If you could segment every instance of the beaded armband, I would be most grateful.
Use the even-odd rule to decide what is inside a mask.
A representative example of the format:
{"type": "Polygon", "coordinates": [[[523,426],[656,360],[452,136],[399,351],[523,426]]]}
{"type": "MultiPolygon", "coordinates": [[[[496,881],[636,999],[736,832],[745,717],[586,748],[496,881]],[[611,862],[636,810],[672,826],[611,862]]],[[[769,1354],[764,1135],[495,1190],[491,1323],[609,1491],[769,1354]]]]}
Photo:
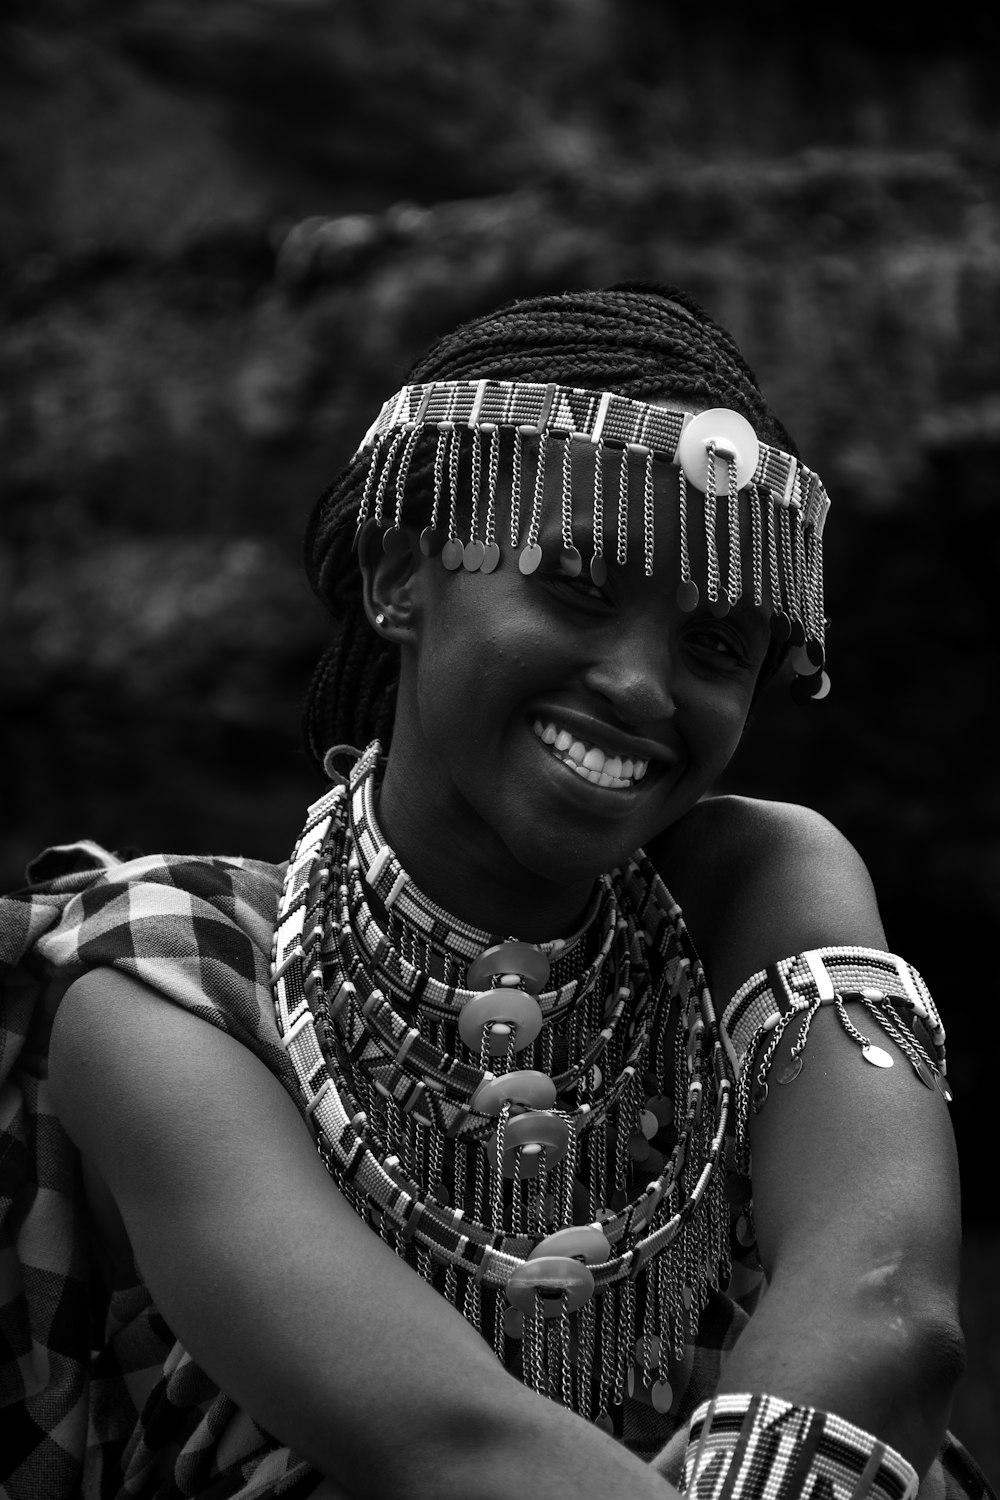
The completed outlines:
{"type": "Polygon", "coordinates": [[[919,1485],[917,1472],[901,1454],[860,1428],[831,1413],[800,1407],[770,1395],[726,1394],[704,1403],[695,1411],[690,1425],[681,1490],[699,1500],[761,1500],[799,1500],[799,1496],[822,1494],[835,1500],[913,1500],[919,1485]]]}
{"type": "Polygon", "coordinates": [[[743,1173],[750,1166],[747,1127],[750,1110],[759,1111],[768,1096],[770,1071],[781,1038],[790,1024],[799,1026],[789,1060],[775,1082],[786,1085],[799,1075],[813,1017],[822,1005],[832,1005],[845,1031],[859,1045],[863,1059],[875,1067],[891,1068],[894,1057],[852,1022],[846,1010],[847,1002],[860,1004],[901,1051],[923,1083],[949,1100],[953,1097],[945,1073],[945,1032],[931,995],[919,973],[901,957],[879,950],[849,946],[814,949],[776,962],[751,977],[739,988],[723,1014],[722,1037],[737,1077],[736,1106],[736,1166],[743,1173]]]}

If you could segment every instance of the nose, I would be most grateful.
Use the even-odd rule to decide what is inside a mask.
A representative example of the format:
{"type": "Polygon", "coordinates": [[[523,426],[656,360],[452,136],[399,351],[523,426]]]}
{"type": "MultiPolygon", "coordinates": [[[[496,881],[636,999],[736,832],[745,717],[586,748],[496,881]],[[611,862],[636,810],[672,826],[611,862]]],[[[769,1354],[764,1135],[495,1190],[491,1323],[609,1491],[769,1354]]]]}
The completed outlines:
{"type": "Polygon", "coordinates": [[[671,649],[665,629],[631,629],[620,617],[604,633],[583,677],[589,690],[604,699],[620,724],[624,727],[649,733],[659,724],[671,718],[676,711],[674,675],[671,664],[671,649]]]}

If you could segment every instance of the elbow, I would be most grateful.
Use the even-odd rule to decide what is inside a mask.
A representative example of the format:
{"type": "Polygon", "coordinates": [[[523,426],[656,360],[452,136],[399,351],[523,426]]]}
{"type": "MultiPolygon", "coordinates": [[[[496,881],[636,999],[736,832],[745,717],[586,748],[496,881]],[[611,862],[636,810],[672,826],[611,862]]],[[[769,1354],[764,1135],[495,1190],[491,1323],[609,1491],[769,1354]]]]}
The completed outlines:
{"type": "Polygon", "coordinates": [[[881,1327],[880,1350],[873,1350],[873,1369],[882,1369],[882,1402],[908,1432],[913,1450],[908,1455],[921,1473],[934,1456],[948,1424],[954,1393],[966,1367],[965,1339],[957,1316],[951,1308],[935,1308],[929,1301],[920,1306],[908,1299],[906,1306],[887,1309],[881,1327]]]}
{"type": "Polygon", "coordinates": [[[906,1388],[908,1397],[929,1414],[947,1407],[966,1366],[966,1343],[958,1316],[956,1292],[950,1279],[928,1272],[928,1268],[902,1256],[893,1256],[868,1269],[855,1282],[853,1316],[864,1346],[869,1343],[860,1329],[867,1328],[884,1357],[880,1362],[892,1384],[906,1388]]]}
{"type": "Polygon", "coordinates": [[[897,1365],[897,1373],[903,1373],[902,1388],[894,1402],[899,1430],[888,1439],[912,1462],[921,1478],[925,1476],[938,1452],[949,1423],[954,1393],[966,1366],[965,1341],[957,1315],[935,1315],[925,1312],[913,1319],[906,1342],[908,1358],[903,1366],[897,1365]],[[899,1410],[899,1394],[903,1397],[904,1412],[899,1410]]]}
{"type": "Polygon", "coordinates": [[[965,1340],[957,1317],[950,1309],[916,1306],[912,1300],[903,1307],[886,1308],[881,1319],[876,1316],[865,1333],[860,1333],[853,1366],[858,1380],[855,1393],[862,1396],[854,1416],[848,1418],[867,1431],[874,1432],[911,1462],[923,1478],[938,1452],[948,1426],[955,1389],[965,1369],[965,1340]]]}
{"type": "Polygon", "coordinates": [[[927,1405],[932,1409],[939,1409],[942,1404],[949,1406],[955,1390],[966,1368],[966,1343],[958,1317],[954,1313],[931,1315],[925,1312],[915,1318],[910,1334],[914,1373],[918,1374],[927,1405]]]}

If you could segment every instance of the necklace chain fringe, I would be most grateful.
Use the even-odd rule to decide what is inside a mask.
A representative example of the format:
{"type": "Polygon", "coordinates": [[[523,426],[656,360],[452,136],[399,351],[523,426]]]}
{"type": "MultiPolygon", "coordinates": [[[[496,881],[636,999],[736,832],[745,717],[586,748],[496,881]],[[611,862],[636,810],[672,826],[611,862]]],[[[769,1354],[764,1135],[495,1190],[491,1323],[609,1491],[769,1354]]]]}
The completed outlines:
{"type": "Polygon", "coordinates": [[[599,882],[585,925],[569,939],[534,945],[476,930],[448,916],[414,885],[381,835],[375,811],[376,741],[358,758],[346,785],[337,785],[312,806],[286,872],[275,935],[272,982],[279,1031],[299,1082],[304,1109],[326,1167],[360,1216],[463,1313],[526,1384],[609,1428],[619,1419],[624,1398],[640,1381],[657,1411],[668,1412],[678,1396],[670,1381],[713,1287],[729,1283],[731,1211],[723,1180],[732,1152],[732,1075],[704,973],[677,906],[642,851],[599,882]]]}

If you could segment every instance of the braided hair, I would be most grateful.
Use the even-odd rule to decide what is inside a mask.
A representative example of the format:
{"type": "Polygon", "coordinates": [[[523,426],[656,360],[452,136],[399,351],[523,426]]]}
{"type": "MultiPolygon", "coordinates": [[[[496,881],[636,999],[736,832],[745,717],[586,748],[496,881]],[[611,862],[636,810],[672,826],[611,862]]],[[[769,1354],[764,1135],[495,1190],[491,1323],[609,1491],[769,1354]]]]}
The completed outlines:
{"type": "MultiPolygon", "coordinates": [[[[435,342],[410,370],[403,384],[487,378],[591,388],[649,401],[671,398],[727,407],[746,417],[763,441],[795,454],[795,446],[764,400],[753,373],[729,333],[684,292],[666,284],[629,281],[601,290],[577,291],[518,300],[464,324],[435,342]]],[[[334,619],[334,635],[314,674],[307,697],[304,726],[307,748],[320,764],[328,747],[342,743],[361,747],[377,736],[387,748],[392,732],[398,674],[398,649],[371,629],[363,608],[361,575],[354,549],[357,519],[369,463],[368,454],[352,459],[317,502],[306,529],[305,558],[309,582],[334,619]]],[[[433,440],[418,442],[406,481],[406,519],[422,526],[430,516],[433,440]]],[[[770,660],[761,674],[762,681],[778,664],[770,660]]]]}

